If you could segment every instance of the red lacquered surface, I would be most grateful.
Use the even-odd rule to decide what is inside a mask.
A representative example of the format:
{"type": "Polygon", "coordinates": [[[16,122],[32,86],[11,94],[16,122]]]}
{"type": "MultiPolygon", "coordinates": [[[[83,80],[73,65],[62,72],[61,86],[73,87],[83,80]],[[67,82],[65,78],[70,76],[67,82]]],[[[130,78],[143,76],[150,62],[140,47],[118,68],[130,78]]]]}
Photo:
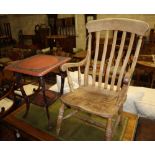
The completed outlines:
{"type": "Polygon", "coordinates": [[[5,67],[6,70],[13,71],[13,72],[25,74],[35,76],[43,76],[53,70],[61,65],[66,62],[70,60],[70,58],[68,57],[55,56],[45,55],[37,55],[21,60],[18,61],[5,67]]]}

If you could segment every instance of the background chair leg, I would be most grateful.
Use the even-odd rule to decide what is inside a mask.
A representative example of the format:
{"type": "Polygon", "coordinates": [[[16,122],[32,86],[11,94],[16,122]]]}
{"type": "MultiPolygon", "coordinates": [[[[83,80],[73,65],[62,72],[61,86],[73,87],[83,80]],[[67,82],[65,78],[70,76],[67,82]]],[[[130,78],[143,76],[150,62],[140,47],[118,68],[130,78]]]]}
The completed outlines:
{"type": "Polygon", "coordinates": [[[65,105],[62,103],[60,108],[58,117],[57,121],[57,125],[56,132],[57,136],[59,136],[61,125],[63,119],[64,109],[65,105]]]}
{"type": "Polygon", "coordinates": [[[109,141],[112,139],[112,118],[108,118],[106,132],[106,140],[109,141]]]}

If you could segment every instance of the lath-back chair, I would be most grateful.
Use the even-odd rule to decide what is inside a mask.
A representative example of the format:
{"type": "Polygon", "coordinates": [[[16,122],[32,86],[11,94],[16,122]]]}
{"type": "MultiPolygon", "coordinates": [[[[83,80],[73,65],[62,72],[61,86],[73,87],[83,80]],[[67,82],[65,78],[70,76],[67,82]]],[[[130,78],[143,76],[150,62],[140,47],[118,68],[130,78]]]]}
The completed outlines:
{"type": "Polygon", "coordinates": [[[88,113],[88,114],[88,118],[80,118],[101,128],[104,125],[93,121],[89,117],[92,114],[106,119],[107,121],[105,128],[107,129],[105,134],[106,140],[111,140],[114,132],[121,119],[122,110],[123,104],[126,99],[128,87],[130,83],[131,79],[137,60],[142,42],[142,38],[146,32],[149,28],[148,24],[142,21],[129,19],[119,18],[110,19],[104,19],[91,21],[86,24],[86,29],[87,27],[89,35],[88,42],[88,46],[87,55],[85,59],[77,63],[68,63],[64,64],[61,68],[63,71],[67,71],[67,76],[71,92],[68,93],[61,96],[61,101],[62,103],[59,112],[57,123],[57,134],[58,136],[60,131],[62,120],[67,118],[80,111],[88,113]],[[69,68],[73,67],[77,67],[78,71],[79,88],[73,89],[72,81],[70,75],[69,68]],[[100,39],[103,30],[104,31],[105,37],[103,49],[102,57],[98,58],[100,39]],[[92,42],[92,33],[95,33],[96,37],[95,54],[92,62],[91,60],[91,56],[92,48],[91,50],[92,42]],[[115,50],[117,38],[118,31],[123,31],[122,35],[120,45],[116,52],[115,50]],[[127,32],[131,33],[129,42],[127,50],[123,50],[125,42],[127,32]],[[93,62],[92,77],[92,82],[88,81],[88,77],[90,65],[93,62]],[[113,37],[110,54],[107,51],[108,41],[110,37],[113,37]],[[66,116],[63,116],[65,109],[69,107],[75,110],[66,116]],[[84,85],[81,85],[81,67],[85,67],[84,72],[84,85]],[[129,68],[127,66],[131,54],[134,56],[133,60],[129,68]],[[135,50],[132,49],[136,37],[138,37],[137,45],[135,50]],[[114,56],[115,58],[115,64],[113,69],[111,70],[112,65],[114,56]],[[97,68],[98,59],[100,59],[99,65],[97,68]],[[123,60],[123,64],[119,62],[123,60]],[[110,33],[111,30],[114,33],[110,33]],[[108,54],[109,58],[106,56],[108,54]],[[119,67],[119,72],[117,71],[119,67]]]}
{"type": "Polygon", "coordinates": [[[10,113],[15,107],[15,103],[13,93],[13,78],[11,73],[10,76],[8,72],[0,72],[0,119],[10,113]]]}

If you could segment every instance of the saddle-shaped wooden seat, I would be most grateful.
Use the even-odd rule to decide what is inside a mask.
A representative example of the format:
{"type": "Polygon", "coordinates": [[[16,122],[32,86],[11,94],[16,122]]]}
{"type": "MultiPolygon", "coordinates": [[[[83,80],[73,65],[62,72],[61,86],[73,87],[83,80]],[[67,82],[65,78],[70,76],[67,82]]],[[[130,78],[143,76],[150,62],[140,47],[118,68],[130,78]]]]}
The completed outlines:
{"type": "Polygon", "coordinates": [[[91,113],[104,117],[109,117],[114,115],[117,114],[118,108],[117,102],[118,96],[120,94],[112,92],[111,92],[109,96],[109,92],[105,91],[101,91],[97,88],[89,86],[85,86],[87,87],[81,87],[75,90],[75,91],[68,94],[62,96],[61,99],[61,100],[68,105],[72,106],[80,110],[81,109],[89,113],[91,113]],[[95,102],[92,102],[93,101],[95,102]]]}

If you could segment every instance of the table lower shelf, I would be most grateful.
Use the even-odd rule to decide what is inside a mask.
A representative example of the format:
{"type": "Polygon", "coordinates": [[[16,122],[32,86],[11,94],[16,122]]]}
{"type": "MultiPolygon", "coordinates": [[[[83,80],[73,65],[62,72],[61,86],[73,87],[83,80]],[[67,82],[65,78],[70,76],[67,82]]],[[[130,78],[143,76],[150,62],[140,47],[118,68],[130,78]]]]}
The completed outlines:
{"type": "MultiPolygon", "coordinates": [[[[50,90],[46,90],[45,92],[47,103],[48,106],[52,104],[53,102],[54,104],[54,101],[58,99],[60,97],[60,93],[55,92],[50,90]]],[[[39,93],[35,95],[34,99],[32,100],[32,104],[33,104],[43,107],[45,106],[45,104],[42,92],[39,92],[39,93]]]]}

